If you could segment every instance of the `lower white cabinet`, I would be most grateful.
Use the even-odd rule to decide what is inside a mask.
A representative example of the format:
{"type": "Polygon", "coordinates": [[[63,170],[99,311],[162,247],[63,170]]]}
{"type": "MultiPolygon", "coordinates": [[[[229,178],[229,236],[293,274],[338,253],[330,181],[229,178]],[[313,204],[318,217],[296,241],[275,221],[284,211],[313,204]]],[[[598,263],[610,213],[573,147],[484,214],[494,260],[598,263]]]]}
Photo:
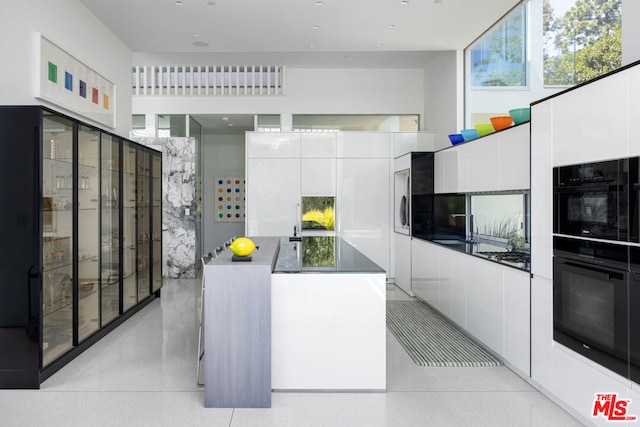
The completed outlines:
{"type": "Polygon", "coordinates": [[[394,281],[396,286],[400,287],[403,291],[410,295],[413,295],[411,280],[411,237],[407,235],[399,233],[394,233],[395,267],[394,281]]]}
{"type": "Polygon", "coordinates": [[[467,319],[466,330],[498,354],[504,357],[503,334],[503,326],[505,322],[503,307],[503,286],[502,273],[503,267],[491,262],[469,256],[464,265],[467,272],[466,288],[467,306],[467,319]]]}
{"type": "Polygon", "coordinates": [[[411,247],[412,255],[412,263],[411,286],[414,293],[492,350],[524,375],[530,376],[530,277],[529,273],[476,257],[458,252],[439,245],[413,238],[411,247]]]}

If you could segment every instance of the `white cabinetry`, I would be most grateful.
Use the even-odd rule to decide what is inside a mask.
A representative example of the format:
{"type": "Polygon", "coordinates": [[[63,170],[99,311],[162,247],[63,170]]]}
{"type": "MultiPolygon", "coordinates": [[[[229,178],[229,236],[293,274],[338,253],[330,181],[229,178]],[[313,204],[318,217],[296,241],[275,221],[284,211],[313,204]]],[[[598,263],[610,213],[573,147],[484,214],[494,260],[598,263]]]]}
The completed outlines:
{"type": "Polygon", "coordinates": [[[342,158],[380,158],[389,159],[391,154],[390,147],[390,133],[382,132],[339,132],[337,135],[337,157],[342,158]]]}
{"type": "Polygon", "coordinates": [[[492,191],[519,190],[529,189],[530,154],[529,150],[530,142],[529,128],[528,124],[523,124],[436,152],[434,168],[435,174],[435,192],[439,194],[446,193],[458,193],[492,191]]]}
{"type": "Polygon", "coordinates": [[[336,156],[336,151],[337,147],[336,144],[337,136],[336,132],[318,133],[303,133],[299,134],[301,139],[301,158],[329,158],[334,159],[336,156]]]}
{"type": "Polygon", "coordinates": [[[467,271],[466,289],[467,303],[467,319],[466,329],[483,343],[500,355],[504,356],[503,337],[503,326],[505,322],[503,310],[503,290],[502,269],[508,267],[502,267],[494,263],[469,256],[465,263],[465,267],[467,271]]]}
{"type": "Polygon", "coordinates": [[[390,228],[391,224],[390,215],[390,162],[388,158],[373,159],[351,158],[337,159],[337,179],[338,185],[337,208],[337,229],[339,235],[386,271],[390,272],[390,228]]]}
{"type": "Polygon", "coordinates": [[[458,149],[446,149],[434,153],[434,190],[436,194],[449,193],[455,193],[466,186],[466,151],[458,149]]]}
{"type": "Polygon", "coordinates": [[[498,142],[499,148],[499,190],[507,190],[530,189],[530,128],[529,124],[523,124],[501,132],[496,135],[500,138],[498,142]]]}
{"type": "Polygon", "coordinates": [[[553,106],[553,156],[554,166],[581,163],[626,157],[628,152],[628,143],[629,121],[628,106],[630,93],[627,73],[617,73],[551,99],[553,106]]]}
{"type": "Polygon", "coordinates": [[[393,157],[396,158],[411,152],[424,151],[432,152],[435,148],[435,134],[432,132],[397,132],[392,134],[393,153],[393,157]]]}
{"type": "Polygon", "coordinates": [[[553,277],[552,257],[553,205],[552,145],[553,129],[553,106],[551,102],[545,102],[532,106],[532,117],[536,118],[531,124],[531,138],[533,142],[531,148],[531,161],[534,166],[531,171],[531,244],[532,274],[550,279],[553,277]]]}
{"type": "Polygon", "coordinates": [[[299,225],[301,181],[301,166],[300,159],[291,159],[259,158],[257,159],[247,159],[247,183],[246,210],[247,214],[246,231],[248,236],[284,236],[292,234],[294,225],[299,225]]]}
{"type": "Polygon", "coordinates": [[[246,138],[246,158],[299,158],[301,154],[300,134],[292,132],[264,133],[254,132],[248,132],[246,138]]]}
{"type": "Polygon", "coordinates": [[[394,233],[395,261],[395,269],[394,281],[395,285],[401,288],[405,292],[410,295],[414,295],[414,294],[411,288],[411,272],[412,266],[411,243],[411,237],[407,235],[399,233],[394,233]]]}
{"type": "Polygon", "coordinates": [[[530,277],[528,272],[518,270],[476,257],[458,252],[439,245],[416,239],[412,239],[412,290],[420,298],[435,308],[500,356],[512,366],[528,376],[530,372],[530,277]]]}
{"type": "Polygon", "coordinates": [[[336,196],[335,221],[337,233],[385,270],[389,276],[393,275],[390,253],[391,243],[391,172],[390,147],[391,133],[377,132],[341,132],[311,134],[292,132],[271,133],[249,132],[246,139],[247,165],[247,205],[246,235],[251,236],[275,236],[292,234],[294,225],[301,226],[301,197],[306,196],[336,196]]]}
{"type": "Polygon", "coordinates": [[[336,158],[303,158],[301,161],[301,196],[336,196],[336,158]]]}

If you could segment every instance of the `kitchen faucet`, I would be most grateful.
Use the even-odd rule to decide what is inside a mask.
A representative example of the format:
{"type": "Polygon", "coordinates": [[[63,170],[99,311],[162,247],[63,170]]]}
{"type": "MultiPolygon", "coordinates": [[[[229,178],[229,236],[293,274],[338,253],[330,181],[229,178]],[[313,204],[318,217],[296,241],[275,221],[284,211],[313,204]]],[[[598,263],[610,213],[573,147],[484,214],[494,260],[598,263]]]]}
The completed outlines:
{"type": "Polygon", "coordinates": [[[478,240],[476,236],[474,236],[474,218],[473,214],[467,214],[462,213],[458,214],[451,214],[452,217],[468,217],[469,219],[469,228],[470,232],[468,234],[467,232],[467,237],[466,242],[469,243],[473,244],[478,243],[478,240]]]}

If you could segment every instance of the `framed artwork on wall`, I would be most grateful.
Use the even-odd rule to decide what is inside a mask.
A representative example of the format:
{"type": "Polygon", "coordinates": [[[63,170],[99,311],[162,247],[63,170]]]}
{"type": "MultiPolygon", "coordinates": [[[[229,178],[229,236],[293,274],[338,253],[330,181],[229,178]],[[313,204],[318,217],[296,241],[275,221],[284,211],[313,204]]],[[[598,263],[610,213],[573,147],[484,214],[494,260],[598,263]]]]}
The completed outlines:
{"type": "Polygon", "coordinates": [[[214,198],[215,202],[215,222],[243,222],[246,216],[245,209],[245,196],[246,192],[245,179],[242,177],[215,177],[215,194],[214,198]]]}
{"type": "Polygon", "coordinates": [[[106,78],[77,59],[40,34],[36,32],[35,51],[35,81],[34,96],[52,103],[70,111],[112,128],[116,127],[116,86],[106,78]]]}

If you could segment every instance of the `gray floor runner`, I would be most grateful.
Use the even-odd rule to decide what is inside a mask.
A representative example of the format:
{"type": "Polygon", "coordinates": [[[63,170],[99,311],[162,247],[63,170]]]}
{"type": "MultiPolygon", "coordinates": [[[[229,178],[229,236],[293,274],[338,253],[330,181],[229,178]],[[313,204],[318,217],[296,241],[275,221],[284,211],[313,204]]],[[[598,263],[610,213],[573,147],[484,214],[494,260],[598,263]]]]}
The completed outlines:
{"type": "Polygon", "coordinates": [[[415,363],[420,366],[437,367],[485,367],[502,365],[502,363],[463,334],[428,306],[418,301],[387,301],[386,309],[387,315],[387,327],[398,340],[415,363]]]}

